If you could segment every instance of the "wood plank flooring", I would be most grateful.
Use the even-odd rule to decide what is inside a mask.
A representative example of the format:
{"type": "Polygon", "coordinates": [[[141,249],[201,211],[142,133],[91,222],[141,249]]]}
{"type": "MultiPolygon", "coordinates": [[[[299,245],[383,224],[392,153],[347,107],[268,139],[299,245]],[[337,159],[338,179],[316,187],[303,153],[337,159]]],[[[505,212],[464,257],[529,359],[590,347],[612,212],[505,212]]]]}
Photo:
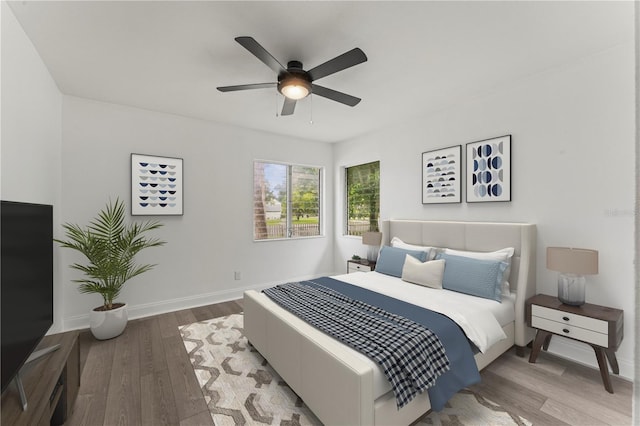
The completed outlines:
{"type": "Polygon", "coordinates": [[[482,382],[471,388],[504,408],[525,418],[537,425],[631,425],[633,383],[612,375],[612,382],[615,394],[610,394],[605,390],[598,370],[588,367],[542,352],[534,365],[528,362],[528,351],[525,358],[517,357],[514,348],[497,359],[481,372],[482,382]]]}
{"type": "MultiPolygon", "coordinates": [[[[82,371],[81,385],[74,412],[66,424],[71,426],[152,425],[208,426],[213,424],[178,331],[178,326],[193,322],[242,312],[242,301],[238,300],[159,315],[130,322],[122,336],[108,341],[96,341],[87,330],[80,335],[82,371]]],[[[478,393],[538,425],[631,425],[632,384],[612,375],[615,394],[609,394],[604,389],[598,371],[545,353],[540,355],[536,364],[529,364],[526,358],[518,358],[512,349],[482,371],[482,382],[472,388],[478,393]]]]}

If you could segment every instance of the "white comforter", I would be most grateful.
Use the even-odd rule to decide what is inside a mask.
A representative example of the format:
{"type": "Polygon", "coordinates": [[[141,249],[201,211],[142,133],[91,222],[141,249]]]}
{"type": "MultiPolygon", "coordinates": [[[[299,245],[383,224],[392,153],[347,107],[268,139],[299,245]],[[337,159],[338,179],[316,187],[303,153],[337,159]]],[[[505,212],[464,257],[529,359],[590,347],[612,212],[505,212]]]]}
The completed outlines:
{"type": "Polygon", "coordinates": [[[501,326],[514,320],[515,316],[512,299],[506,298],[502,303],[490,300],[442,289],[433,289],[406,282],[398,278],[374,272],[359,272],[335,276],[333,278],[429,309],[447,316],[459,325],[469,339],[484,353],[494,344],[507,337],[501,326]]]}

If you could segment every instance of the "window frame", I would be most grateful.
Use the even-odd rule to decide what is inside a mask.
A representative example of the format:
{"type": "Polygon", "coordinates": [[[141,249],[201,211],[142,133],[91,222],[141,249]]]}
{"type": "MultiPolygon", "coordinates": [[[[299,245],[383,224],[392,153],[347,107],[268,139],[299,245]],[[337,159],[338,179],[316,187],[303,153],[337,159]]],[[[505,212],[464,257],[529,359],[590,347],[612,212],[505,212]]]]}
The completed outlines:
{"type": "Polygon", "coordinates": [[[356,164],[346,165],[342,167],[343,187],[344,195],[343,199],[344,204],[342,218],[343,216],[343,223],[342,236],[349,238],[361,238],[362,235],[349,234],[349,198],[348,175],[348,169],[361,166],[365,166],[374,163],[378,163],[378,205],[376,229],[379,233],[380,207],[380,190],[381,192],[380,183],[381,161],[378,159],[373,159],[369,161],[359,162],[356,164]]]}
{"type": "MultiPolygon", "coordinates": [[[[252,221],[253,227],[253,242],[284,241],[306,239],[325,238],[325,207],[325,197],[324,193],[325,185],[325,167],[323,166],[270,160],[256,159],[252,163],[253,167],[252,176],[252,184],[255,190],[255,167],[256,163],[261,163],[286,166],[286,195],[287,199],[286,206],[286,231],[287,236],[275,238],[269,238],[257,239],[255,231],[256,221],[254,212],[252,221]],[[318,179],[318,235],[304,236],[292,236],[293,199],[292,195],[293,191],[292,178],[294,167],[313,168],[318,169],[319,174],[318,179]]],[[[255,192],[252,198],[252,205],[255,205],[255,192]]]]}

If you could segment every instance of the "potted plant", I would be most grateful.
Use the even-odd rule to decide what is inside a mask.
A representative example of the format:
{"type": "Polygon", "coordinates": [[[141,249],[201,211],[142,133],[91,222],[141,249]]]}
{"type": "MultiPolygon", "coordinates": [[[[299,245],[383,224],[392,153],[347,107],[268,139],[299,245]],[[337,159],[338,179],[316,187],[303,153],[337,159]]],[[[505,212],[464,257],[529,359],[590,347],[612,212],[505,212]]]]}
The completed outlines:
{"type": "Polygon", "coordinates": [[[152,269],[155,265],[151,264],[139,265],[134,263],[134,256],[145,248],[164,245],[165,242],[155,238],[147,238],[145,234],[164,225],[157,221],[125,224],[125,207],[123,202],[117,199],[114,203],[110,202],[87,227],[67,223],[63,225],[67,240],[53,239],[62,246],[79,251],[88,259],[88,264],[72,263],[71,268],[84,272],[85,278],[72,281],[79,283],[80,293],[99,293],[103,298],[103,305],[93,309],[90,314],[90,325],[92,333],[99,340],[109,339],[120,335],[126,326],[127,322],[126,304],[113,302],[119,295],[125,283],[132,278],[152,269]]]}

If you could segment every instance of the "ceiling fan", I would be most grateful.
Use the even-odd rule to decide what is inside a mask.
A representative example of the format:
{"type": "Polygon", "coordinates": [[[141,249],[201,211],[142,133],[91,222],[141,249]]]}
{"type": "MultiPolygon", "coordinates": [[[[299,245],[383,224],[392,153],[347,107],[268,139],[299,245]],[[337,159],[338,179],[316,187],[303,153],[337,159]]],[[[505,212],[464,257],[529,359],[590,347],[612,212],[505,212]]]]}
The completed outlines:
{"type": "Polygon", "coordinates": [[[252,37],[243,36],[234,38],[241,45],[277,73],[277,82],[260,83],[240,85],[217,87],[219,91],[224,92],[270,88],[277,87],[277,89],[285,98],[281,115],[289,115],[293,114],[297,101],[304,98],[311,93],[352,107],[358,104],[362,99],[312,83],[319,79],[367,61],[367,57],[361,49],[355,48],[305,72],[302,62],[294,60],[289,61],[286,68],[277,60],[252,37]]]}

